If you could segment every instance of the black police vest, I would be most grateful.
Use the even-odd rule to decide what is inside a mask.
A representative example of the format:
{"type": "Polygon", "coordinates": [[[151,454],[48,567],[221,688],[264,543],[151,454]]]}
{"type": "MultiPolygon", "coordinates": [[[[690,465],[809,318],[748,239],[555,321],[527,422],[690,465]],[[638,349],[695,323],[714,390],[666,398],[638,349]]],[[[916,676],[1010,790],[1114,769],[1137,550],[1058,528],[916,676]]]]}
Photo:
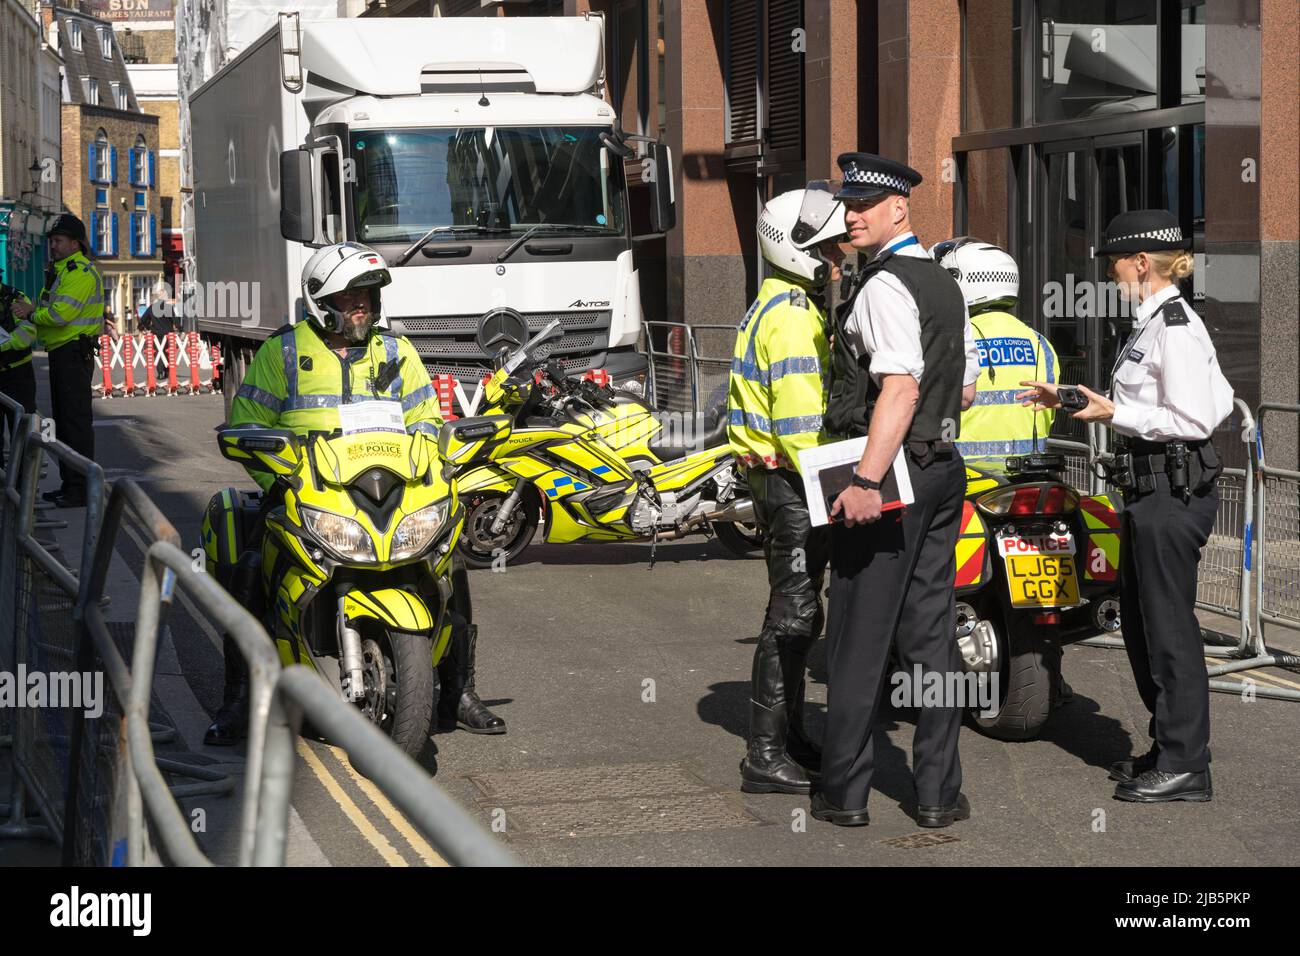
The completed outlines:
{"type": "Polygon", "coordinates": [[[833,380],[824,422],[829,434],[845,437],[865,435],[879,389],[869,373],[870,356],[854,357],[845,325],[852,313],[853,303],[865,283],[878,272],[885,271],[899,279],[918,305],[924,366],[917,408],[906,441],[954,440],[959,436],[960,408],[965,366],[964,323],[966,314],[961,290],[950,274],[931,259],[889,254],[867,264],[854,278],[850,294],[836,310],[834,323],[833,380]]]}

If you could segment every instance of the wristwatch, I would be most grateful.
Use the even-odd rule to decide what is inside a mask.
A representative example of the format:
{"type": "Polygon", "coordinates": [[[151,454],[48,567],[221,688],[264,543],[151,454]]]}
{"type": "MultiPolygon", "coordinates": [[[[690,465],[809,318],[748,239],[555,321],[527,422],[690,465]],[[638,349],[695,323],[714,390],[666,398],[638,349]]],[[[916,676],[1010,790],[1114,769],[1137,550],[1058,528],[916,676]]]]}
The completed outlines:
{"type": "Polygon", "coordinates": [[[872,480],[859,475],[855,469],[851,474],[850,483],[854,486],[867,490],[880,490],[882,486],[881,482],[872,480]]]}

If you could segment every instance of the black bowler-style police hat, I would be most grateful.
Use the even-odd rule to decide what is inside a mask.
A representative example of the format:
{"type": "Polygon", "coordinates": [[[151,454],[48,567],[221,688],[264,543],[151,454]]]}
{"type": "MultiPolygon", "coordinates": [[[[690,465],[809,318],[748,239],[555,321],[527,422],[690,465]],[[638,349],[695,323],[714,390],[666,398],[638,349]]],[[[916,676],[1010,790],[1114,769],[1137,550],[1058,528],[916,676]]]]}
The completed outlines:
{"type": "Polygon", "coordinates": [[[837,162],[843,174],[841,187],[833,198],[848,201],[865,201],[890,193],[909,197],[912,188],[922,182],[921,174],[905,164],[870,153],[852,152],[839,155],[837,162]]]}
{"type": "Polygon", "coordinates": [[[1111,255],[1191,249],[1192,242],[1184,237],[1177,219],[1168,210],[1158,209],[1128,211],[1115,216],[1106,227],[1103,244],[1094,252],[1095,258],[1111,255]]]}
{"type": "Polygon", "coordinates": [[[47,232],[47,236],[53,236],[57,234],[65,235],[81,243],[83,247],[88,245],[87,233],[84,223],[77,217],[69,213],[65,213],[58,216],[47,232]]]}

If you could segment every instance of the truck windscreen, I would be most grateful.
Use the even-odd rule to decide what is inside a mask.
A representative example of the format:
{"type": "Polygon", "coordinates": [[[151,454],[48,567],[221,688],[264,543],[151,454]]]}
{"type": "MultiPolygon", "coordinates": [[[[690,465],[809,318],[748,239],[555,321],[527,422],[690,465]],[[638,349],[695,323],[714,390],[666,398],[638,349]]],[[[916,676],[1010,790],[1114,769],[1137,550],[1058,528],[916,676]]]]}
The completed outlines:
{"type": "MultiPolygon", "coordinates": [[[[413,242],[435,226],[474,226],[489,234],[518,233],[542,222],[557,227],[550,234],[572,224],[577,232],[623,234],[625,220],[622,161],[603,147],[597,136],[605,127],[497,127],[373,130],[353,132],[350,140],[355,176],[353,197],[357,239],[364,243],[413,242]]],[[[464,230],[432,237],[434,241],[453,239],[464,241],[464,230]]]]}

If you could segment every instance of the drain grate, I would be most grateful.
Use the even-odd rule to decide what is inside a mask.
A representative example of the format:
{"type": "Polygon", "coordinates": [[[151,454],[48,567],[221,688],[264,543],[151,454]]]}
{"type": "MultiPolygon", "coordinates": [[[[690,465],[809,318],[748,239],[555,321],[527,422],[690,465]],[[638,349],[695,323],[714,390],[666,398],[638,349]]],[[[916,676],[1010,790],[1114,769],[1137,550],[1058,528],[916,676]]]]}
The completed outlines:
{"type": "Polygon", "coordinates": [[[897,837],[880,841],[884,845],[902,849],[913,849],[931,847],[951,843],[960,842],[959,838],[945,834],[939,834],[923,833],[897,837]]]}
{"type": "Polygon", "coordinates": [[[762,822],[745,810],[738,794],[717,792],[682,764],[630,764],[485,774],[469,777],[480,793],[477,801],[487,814],[504,809],[507,836],[541,838],[627,835],[645,833],[698,831],[757,825],[762,822]]]}

